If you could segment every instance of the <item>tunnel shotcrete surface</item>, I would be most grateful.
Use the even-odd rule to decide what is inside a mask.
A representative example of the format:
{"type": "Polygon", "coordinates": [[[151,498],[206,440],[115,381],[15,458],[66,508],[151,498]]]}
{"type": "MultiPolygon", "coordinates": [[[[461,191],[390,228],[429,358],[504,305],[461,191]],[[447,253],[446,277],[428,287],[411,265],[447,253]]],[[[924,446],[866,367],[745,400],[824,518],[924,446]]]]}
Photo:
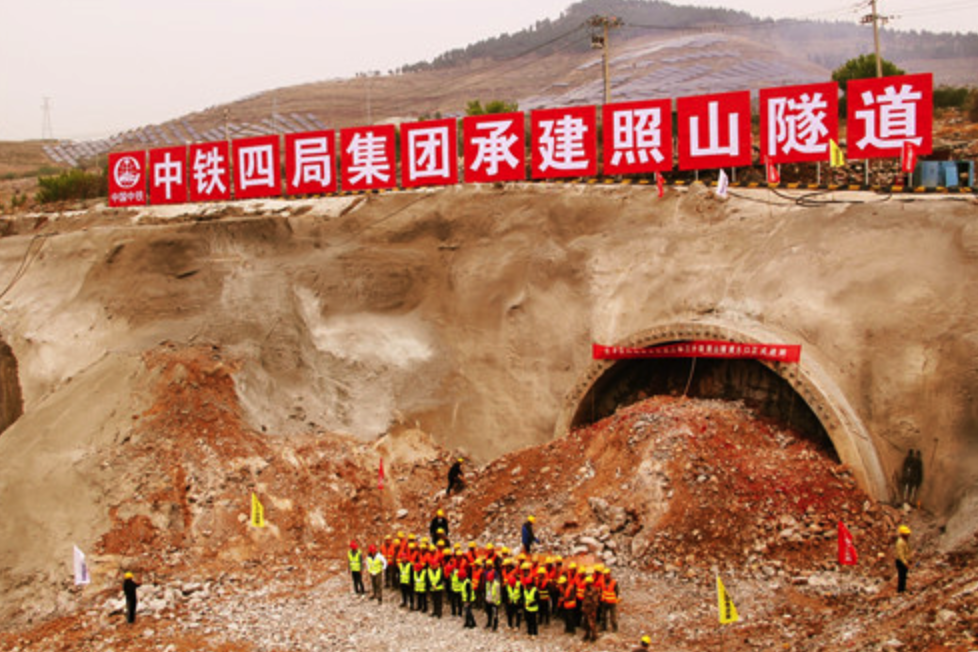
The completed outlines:
{"type": "MultiPolygon", "coordinates": [[[[596,424],[628,422],[655,441],[648,424],[704,419],[700,434],[749,415],[767,424],[755,444],[793,451],[813,462],[837,513],[880,514],[863,532],[883,538],[895,519],[896,475],[909,448],[923,450],[927,473],[920,503],[942,531],[932,544],[949,549],[968,543],[976,532],[978,492],[978,313],[978,206],[973,198],[894,197],[863,193],[824,195],[814,208],[747,189],[725,201],[703,186],[669,190],[661,200],[650,187],[517,184],[374,195],[116,210],[97,208],[13,219],[0,240],[0,270],[12,283],[0,300],[0,394],[4,429],[0,435],[0,595],[15,623],[62,614],[85,602],[85,591],[69,590],[71,544],[93,550],[93,563],[113,568],[189,548],[211,550],[197,560],[214,574],[221,563],[259,564],[300,549],[318,560],[340,550],[348,537],[389,533],[395,510],[408,506],[419,530],[451,455],[467,458],[478,493],[451,504],[471,536],[492,532],[500,513],[522,514],[491,475],[498,472],[514,497],[536,485],[509,486],[510,478],[548,468],[547,448],[582,441],[581,475],[574,504],[539,503],[554,532],[574,532],[602,509],[588,474],[608,473],[650,502],[626,508],[618,537],[646,537],[626,557],[643,569],[672,546],[647,539],[674,526],[722,540],[733,526],[720,519],[712,530],[670,512],[661,485],[639,478],[644,460],[670,458],[686,446],[692,470],[712,448],[663,430],[673,450],[602,471],[596,424]],[[800,364],[699,360],[604,362],[591,360],[591,344],[645,346],[698,338],[801,344],[800,364]],[[275,492],[272,510],[288,513],[270,531],[219,539],[242,523],[232,490],[275,492]],[[292,473],[301,495],[324,505],[299,505],[278,483],[292,473]],[[392,495],[376,494],[377,462],[387,462],[392,495]],[[377,516],[358,526],[336,515],[366,509],[377,516]]],[[[691,482],[724,482],[723,471],[693,473],[691,482]]],[[[116,577],[104,575],[91,591],[108,591],[116,577]]],[[[731,455],[747,443],[723,439],[731,455]]]]}

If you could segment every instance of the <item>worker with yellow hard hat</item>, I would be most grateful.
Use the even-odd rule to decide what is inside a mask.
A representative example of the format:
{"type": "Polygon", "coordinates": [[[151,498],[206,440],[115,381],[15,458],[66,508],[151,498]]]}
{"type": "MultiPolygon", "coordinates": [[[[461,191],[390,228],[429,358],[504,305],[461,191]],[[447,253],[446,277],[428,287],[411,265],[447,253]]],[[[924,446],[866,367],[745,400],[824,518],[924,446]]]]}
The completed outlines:
{"type": "Polygon", "coordinates": [[[438,509],[435,515],[432,519],[429,525],[429,533],[432,540],[438,540],[439,538],[446,539],[449,531],[449,523],[442,509],[438,509]]]}
{"type": "Polygon", "coordinates": [[[529,515],[524,523],[522,527],[521,534],[523,553],[528,555],[531,554],[532,545],[539,542],[534,533],[533,526],[536,520],[533,515],[529,515]]]}
{"type": "Polygon", "coordinates": [[[906,525],[900,525],[898,528],[898,534],[896,543],[895,560],[898,576],[897,592],[901,593],[906,591],[906,587],[908,571],[912,561],[913,552],[909,543],[909,538],[911,534],[910,528],[906,525]]]}
{"type": "Polygon", "coordinates": [[[650,649],[651,640],[649,636],[646,635],[641,637],[639,647],[634,648],[632,652],[645,652],[650,649]]]}
{"type": "Polygon", "coordinates": [[[131,624],[135,622],[136,611],[138,603],[136,589],[141,585],[135,581],[132,571],[124,574],[123,590],[126,604],[126,617],[127,623],[131,624]]]}
{"type": "Polygon", "coordinates": [[[446,492],[446,497],[450,496],[453,490],[457,490],[459,492],[463,489],[464,485],[462,466],[465,458],[459,457],[450,468],[448,475],[448,486],[446,492]]]}

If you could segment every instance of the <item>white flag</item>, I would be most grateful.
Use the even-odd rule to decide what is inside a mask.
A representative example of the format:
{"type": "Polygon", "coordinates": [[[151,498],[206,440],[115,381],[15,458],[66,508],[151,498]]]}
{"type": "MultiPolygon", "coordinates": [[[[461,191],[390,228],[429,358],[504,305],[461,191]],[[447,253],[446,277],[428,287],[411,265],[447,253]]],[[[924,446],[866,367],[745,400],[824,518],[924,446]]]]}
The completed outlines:
{"type": "Polygon", "coordinates": [[[719,175],[716,193],[718,197],[727,198],[727,193],[729,181],[727,176],[724,170],[720,170],[719,175]]]}
{"type": "Polygon", "coordinates": [[[74,546],[74,581],[75,585],[86,585],[90,583],[90,577],[84,553],[76,546],[74,546]]]}

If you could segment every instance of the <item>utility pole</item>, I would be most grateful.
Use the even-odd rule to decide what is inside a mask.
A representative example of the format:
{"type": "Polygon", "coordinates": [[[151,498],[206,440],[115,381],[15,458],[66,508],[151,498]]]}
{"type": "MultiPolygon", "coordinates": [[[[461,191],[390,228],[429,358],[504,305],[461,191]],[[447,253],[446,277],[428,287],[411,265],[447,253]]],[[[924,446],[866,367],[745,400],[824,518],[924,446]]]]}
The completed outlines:
{"type": "Polygon", "coordinates": [[[610,29],[620,27],[623,23],[620,18],[596,15],[588,19],[587,23],[591,29],[591,45],[593,49],[602,49],[604,92],[604,104],[610,104],[610,48],[609,33],[610,29]]]}
{"type": "Polygon", "coordinates": [[[877,0],[870,0],[871,14],[864,16],[861,20],[862,24],[873,23],[874,39],[875,55],[877,78],[883,77],[882,70],[882,62],[880,44],[879,30],[880,24],[887,24],[889,17],[879,15],[877,8],[877,0]]]}

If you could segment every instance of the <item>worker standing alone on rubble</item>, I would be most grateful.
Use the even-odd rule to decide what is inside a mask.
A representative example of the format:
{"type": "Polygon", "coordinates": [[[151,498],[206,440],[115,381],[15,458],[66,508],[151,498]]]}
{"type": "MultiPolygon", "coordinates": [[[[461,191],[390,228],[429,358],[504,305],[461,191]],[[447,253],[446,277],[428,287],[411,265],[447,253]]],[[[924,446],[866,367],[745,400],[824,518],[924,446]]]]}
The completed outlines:
{"type": "Polygon", "coordinates": [[[132,572],[126,572],[124,576],[123,589],[126,605],[126,617],[127,623],[132,624],[135,620],[137,605],[137,595],[136,591],[140,584],[135,581],[132,572]]]}
{"type": "Polygon", "coordinates": [[[527,555],[531,555],[531,548],[533,544],[539,542],[533,531],[533,525],[535,522],[535,517],[530,514],[522,527],[521,535],[522,539],[523,553],[527,555]]]}
{"type": "Polygon", "coordinates": [[[908,571],[912,558],[912,551],[909,544],[909,538],[911,534],[910,528],[905,525],[900,525],[898,529],[898,535],[895,554],[896,558],[895,562],[898,575],[897,593],[902,593],[906,591],[906,586],[908,571]]]}
{"type": "Polygon", "coordinates": [[[457,489],[458,493],[462,490],[463,484],[463,472],[461,466],[464,460],[464,458],[459,457],[451,467],[448,473],[448,486],[446,492],[446,496],[450,496],[453,489],[457,489]]]}

